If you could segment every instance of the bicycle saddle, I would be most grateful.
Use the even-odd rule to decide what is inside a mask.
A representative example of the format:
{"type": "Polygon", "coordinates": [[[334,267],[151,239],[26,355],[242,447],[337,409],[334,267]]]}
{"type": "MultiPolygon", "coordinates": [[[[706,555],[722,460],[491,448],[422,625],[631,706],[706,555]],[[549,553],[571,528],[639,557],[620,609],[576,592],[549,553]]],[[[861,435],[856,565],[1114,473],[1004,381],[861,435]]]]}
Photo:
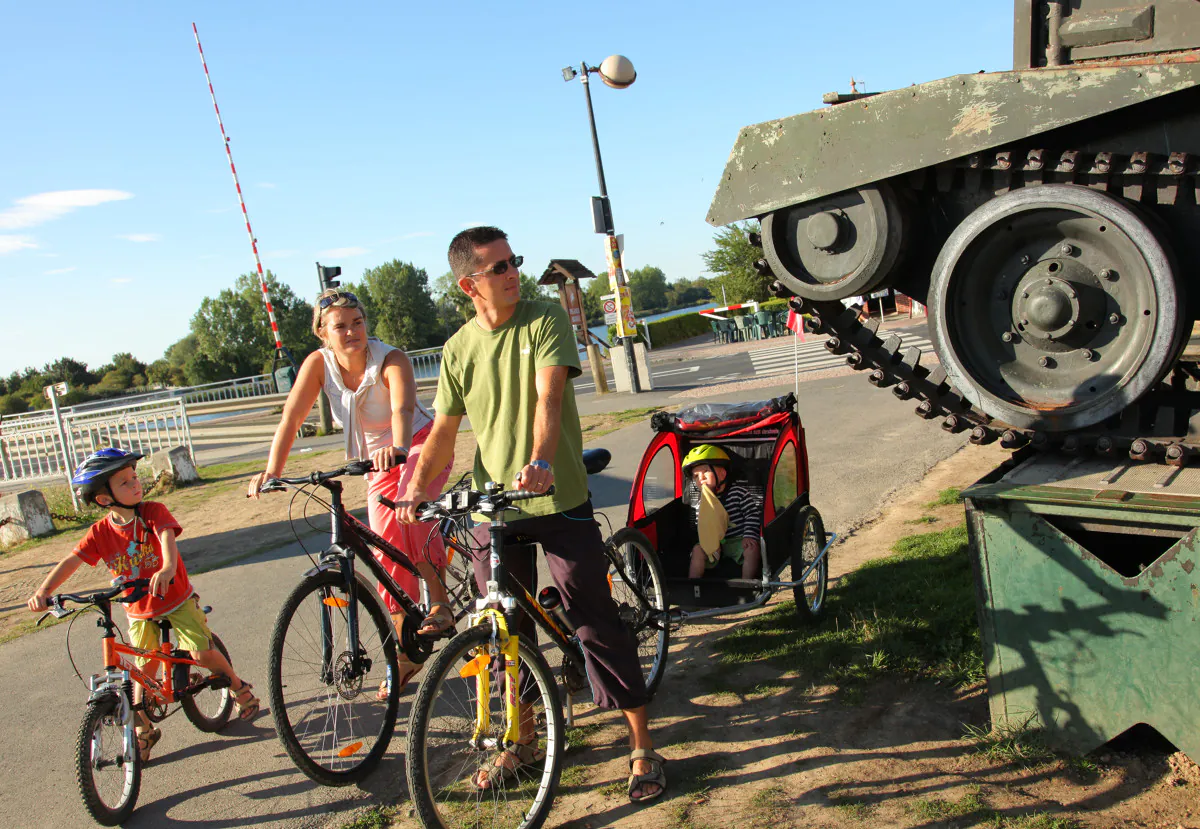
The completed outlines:
{"type": "Polygon", "coordinates": [[[601,448],[594,448],[582,450],[582,457],[585,468],[588,475],[596,474],[605,469],[611,460],[611,454],[608,450],[601,448]]]}

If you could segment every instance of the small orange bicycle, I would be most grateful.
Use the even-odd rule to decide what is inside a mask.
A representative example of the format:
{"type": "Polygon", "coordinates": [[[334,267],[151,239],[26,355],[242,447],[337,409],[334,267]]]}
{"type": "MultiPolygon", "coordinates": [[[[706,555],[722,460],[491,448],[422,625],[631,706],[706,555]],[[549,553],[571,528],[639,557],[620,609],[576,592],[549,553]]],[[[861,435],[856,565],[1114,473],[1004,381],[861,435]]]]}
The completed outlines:
{"type": "MultiPolygon", "coordinates": [[[[159,620],[161,645],[157,650],[142,650],[117,641],[117,629],[112,620],[112,603],[133,603],[145,596],[150,579],[138,579],[115,584],[112,588],[85,594],[58,594],[49,598],[50,610],[38,620],[38,624],[51,615],[61,619],[93,606],[98,612],[97,626],[102,629],[103,671],[88,678],[90,694],[77,742],[76,775],[80,793],[88,812],[98,823],[108,826],[120,824],[133,813],[140,788],[142,764],[135,731],[137,710],[143,710],[150,722],[158,723],[175,712],[169,709],[177,702],[187,717],[201,732],[217,732],[229,721],[233,703],[228,677],[213,675],[172,644],[170,622],[159,620]],[[142,701],[134,706],[133,686],[135,682],[143,688],[142,701]],[[127,657],[148,660],[141,668],[127,657]],[[81,607],[66,608],[68,601],[81,607]]],[[[229,655],[223,643],[214,635],[214,646],[229,659],[229,655]]]]}

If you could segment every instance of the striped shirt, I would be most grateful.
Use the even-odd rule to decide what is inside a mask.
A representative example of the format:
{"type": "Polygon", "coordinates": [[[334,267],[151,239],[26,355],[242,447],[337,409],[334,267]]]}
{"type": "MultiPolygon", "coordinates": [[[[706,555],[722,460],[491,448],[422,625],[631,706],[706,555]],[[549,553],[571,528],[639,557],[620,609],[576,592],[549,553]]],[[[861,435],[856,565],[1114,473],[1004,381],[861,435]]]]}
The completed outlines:
{"type": "MultiPolygon", "coordinates": [[[[752,487],[741,481],[734,481],[718,496],[729,517],[729,527],[726,534],[726,538],[748,537],[756,540],[761,532],[763,493],[758,487],[752,487]]],[[[698,515],[700,500],[699,490],[693,482],[689,482],[688,503],[698,515]]]]}

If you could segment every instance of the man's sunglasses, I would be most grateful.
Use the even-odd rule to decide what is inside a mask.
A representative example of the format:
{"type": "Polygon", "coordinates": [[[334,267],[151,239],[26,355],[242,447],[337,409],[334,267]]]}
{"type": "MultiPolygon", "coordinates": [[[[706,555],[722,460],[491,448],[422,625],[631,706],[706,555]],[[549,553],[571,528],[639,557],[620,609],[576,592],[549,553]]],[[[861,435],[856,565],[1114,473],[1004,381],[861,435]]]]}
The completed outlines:
{"type": "Polygon", "coordinates": [[[324,310],[331,306],[339,303],[358,304],[358,299],[353,293],[340,291],[330,295],[320,298],[318,304],[320,310],[324,310]]]}
{"type": "Polygon", "coordinates": [[[508,259],[496,263],[491,267],[479,272],[468,274],[471,277],[485,275],[502,275],[506,273],[510,265],[515,269],[519,269],[523,263],[523,256],[514,255],[508,259]]]}

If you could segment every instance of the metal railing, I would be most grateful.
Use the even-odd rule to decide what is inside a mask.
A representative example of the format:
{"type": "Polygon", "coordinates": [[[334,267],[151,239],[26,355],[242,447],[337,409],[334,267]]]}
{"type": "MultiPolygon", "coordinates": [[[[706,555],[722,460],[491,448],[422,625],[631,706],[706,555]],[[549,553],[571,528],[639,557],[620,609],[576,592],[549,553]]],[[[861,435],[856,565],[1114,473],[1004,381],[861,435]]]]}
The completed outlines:
{"type": "Polygon", "coordinates": [[[67,477],[82,458],[102,447],[114,446],[148,455],[157,450],[184,445],[192,453],[192,442],[185,401],[178,398],[173,400],[157,400],[85,411],[62,410],[62,428],[67,440],[64,447],[52,414],[38,422],[27,420],[13,427],[6,418],[0,425],[0,482],[37,481],[58,477],[67,477]]]}
{"type": "Polygon", "coordinates": [[[442,347],[425,349],[406,352],[413,366],[415,380],[429,380],[438,378],[442,359],[442,347]]]}

